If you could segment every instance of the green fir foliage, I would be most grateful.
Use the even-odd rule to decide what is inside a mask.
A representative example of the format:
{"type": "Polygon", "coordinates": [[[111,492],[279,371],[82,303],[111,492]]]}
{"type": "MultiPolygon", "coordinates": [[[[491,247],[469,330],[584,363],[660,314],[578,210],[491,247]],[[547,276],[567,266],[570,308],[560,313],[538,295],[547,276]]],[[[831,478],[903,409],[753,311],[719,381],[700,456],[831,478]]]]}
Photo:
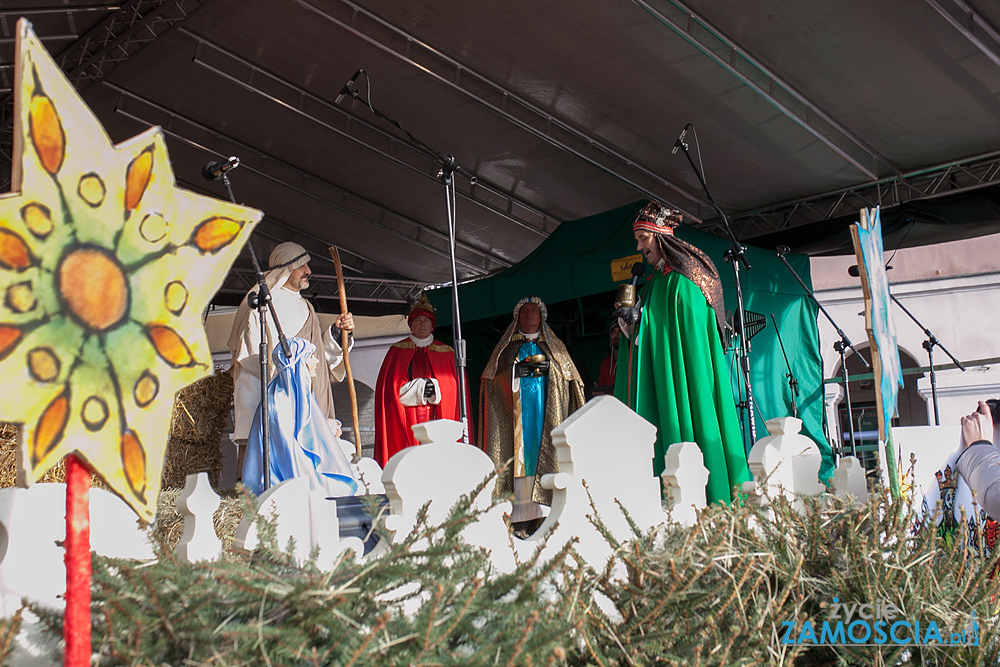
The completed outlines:
{"type": "MultiPolygon", "coordinates": [[[[912,515],[885,498],[857,508],[829,496],[809,502],[801,515],[780,501],[768,509],[710,506],[693,528],[665,525],[620,544],[605,532],[616,556],[601,573],[582,566],[570,543],[551,561],[526,563],[509,576],[492,572],[487,555],[461,541],[460,532],[474,516],[466,499],[440,528],[422,521],[407,541],[393,546],[380,558],[359,564],[344,558],[330,572],[296,564],[266,521],[259,521],[263,546],[249,558],[190,564],[179,562],[164,544],[157,562],[147,564],[94,557],[94,649],[100,665],[194,666],[305,665],[692,665],[997,665],[1000,654],[993,618],[997,604],[996,554],[989,554],[985,537],[964,521],[950,540],[930,527],[914,527],[912,515]],[[834,614],[833,599],[848,603],[893,603],[907,621],[935,622],[943,634],[966,626],[974,610],[979,624],[979,646],[824,647],[781,642],[800,639],[807,623],[816,631],[834,614]]],[[[59,615],[43,614],[53,632],[61,632],[59,615]]]]}
{"type": "Polygon", "coordinates": [[[582,630],[589,651],[583,660],[604,665],[662,664],[681,665],[997,665],[1000,652],[992,621],[996,606],[995,555],[989,555],[981,536],[960,528],[960,540],[944,540],[932,527],[913,528],[913,515],[885,498],[857,508],[828,495],[809,501],[803,515],[782,501],[773,506],[773,515],[758,508],[709,507],[694,528],[667,525],[616,547],[627,570],[626,585],[612,577],[613,565],[601,575],[598,589],[612,600],[620,618],[612,619],[591,610],[590,621],[582,630]],[[942,633],[966,627],[975,609],[979,628],[979,647],[906,647],[887,642],[881,647],[827,647],[800,640],[807,620],[819,641],[824,620],[835,628],[833,599],[848,603],[890,603],[902,610],[895,620],[935,622],[942,633]]]}

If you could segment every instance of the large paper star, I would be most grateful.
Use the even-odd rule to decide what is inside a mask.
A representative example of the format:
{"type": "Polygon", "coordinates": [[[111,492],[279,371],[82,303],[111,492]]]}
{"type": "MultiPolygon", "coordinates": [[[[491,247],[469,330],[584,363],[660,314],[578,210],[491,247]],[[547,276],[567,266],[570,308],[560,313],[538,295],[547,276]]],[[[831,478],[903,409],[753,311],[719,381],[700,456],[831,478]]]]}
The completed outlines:
{"type": "Polygon", "coordinates": [[[262,213],[258,211],[177,189],[161,131],[157,127],[114,147],[100,124],[41,45],[27,21],[19,21],[12,193],[0,197],[0,393],[0,419],[24,423],[19,451],[19,482],[28,486],[70,452],[82,457],[146,522],[154,516],[175,391],[213,372],[211,354],[200,316],[262,213]]]}

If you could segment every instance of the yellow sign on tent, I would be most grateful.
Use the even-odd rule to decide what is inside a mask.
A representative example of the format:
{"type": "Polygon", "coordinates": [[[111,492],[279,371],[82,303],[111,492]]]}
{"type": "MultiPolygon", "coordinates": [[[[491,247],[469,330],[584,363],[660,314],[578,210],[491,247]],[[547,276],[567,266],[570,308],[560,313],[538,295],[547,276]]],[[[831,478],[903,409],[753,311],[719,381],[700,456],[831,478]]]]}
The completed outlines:
{"type": "Polygon", "coordinates": [[[637,253],[636,254],[621,258],[617,258],[611,262],[611,267],[612,281],[616,282],[624,280],[630,280],[632,276],[632,267],[637,262],[642,262],[643,258],[641,254],[637,253]]]}
{"type": "Polygon", "coordinates": [[[20,484],[29,485],[68,454],[77,453],[147,522],[154,516],[175,391],[213,372],[201,315],[262,213],[255,210],[177,189],[161,131],[156,127],[116,146],[33,33],[29,21],[18,22],[12,193],[0,196],[0,391],[0,419],[23,423],[18,466],[20,484]]]}

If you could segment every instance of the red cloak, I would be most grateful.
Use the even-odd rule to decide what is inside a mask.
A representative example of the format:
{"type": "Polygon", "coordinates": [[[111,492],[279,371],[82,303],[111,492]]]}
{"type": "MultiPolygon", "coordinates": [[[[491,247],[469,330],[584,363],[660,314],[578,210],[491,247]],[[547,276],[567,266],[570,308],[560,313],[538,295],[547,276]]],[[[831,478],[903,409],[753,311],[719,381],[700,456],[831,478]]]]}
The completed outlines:
{"type": "Polygon", "coordinates": [[[399,389],[411,379],[410,369],[418,348],[409,337],[391,346],[381,366],[375,389],[375,436],[374,459],[384,468],[390,457],[405,447],[419,445],[410,426],[432,419],[449,419],[460,421],[454,349],[436,339],[425,349],[433,375],[440,387],[441,401],[436,406],[407,407],[400,404],[399,389]]]}

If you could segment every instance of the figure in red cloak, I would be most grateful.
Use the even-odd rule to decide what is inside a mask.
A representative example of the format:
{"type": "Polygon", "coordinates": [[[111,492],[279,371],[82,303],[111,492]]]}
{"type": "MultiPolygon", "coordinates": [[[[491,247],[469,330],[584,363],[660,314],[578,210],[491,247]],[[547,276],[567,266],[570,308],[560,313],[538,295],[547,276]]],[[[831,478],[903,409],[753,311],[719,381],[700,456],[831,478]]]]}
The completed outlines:
{"type": "Polygon", "coordinates": [[[460,420],[455,359],[453,348],[435,339],[433,333],[436,322],[435,308],[423,295],[407,316],[411,335],[391,346],[382,364],[375,388],[375,436],[374,459],[384,468],[391,456],[406,447],[419,445],[410,426],[436,419],[460,420]]]}

